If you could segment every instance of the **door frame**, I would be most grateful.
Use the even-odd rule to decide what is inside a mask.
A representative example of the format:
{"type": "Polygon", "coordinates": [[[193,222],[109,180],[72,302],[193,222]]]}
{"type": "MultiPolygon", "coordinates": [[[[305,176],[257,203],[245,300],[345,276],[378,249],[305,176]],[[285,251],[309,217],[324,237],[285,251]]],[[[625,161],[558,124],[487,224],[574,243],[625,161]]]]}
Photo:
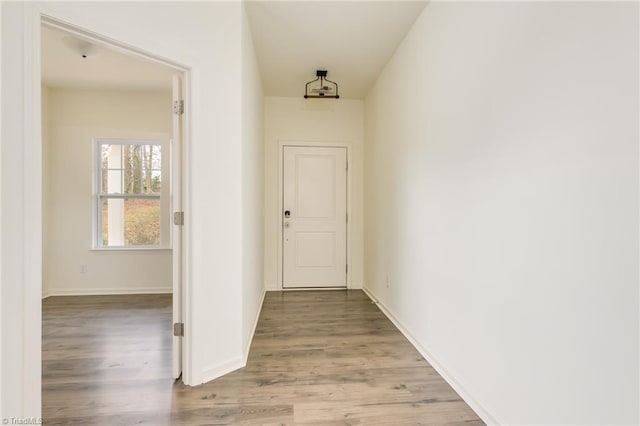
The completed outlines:
{"type": "MultiPolygon", "coordinates": [[[[25,82],[24,130],[25,160],[25,170],[38,171],[30,174],[25,173],[25,220],[31,230],[25,237],[25,261],[29,268],[29,274],[25,278],[25,350],[29,357],[24,359],[29,372],[26,382],[30,386],[25,395],[33,395],[33,405],[40,407],[41,373],[42,269],[41,265],[43,242],[41,223],[43,218],[42,201],[43,192],[41,182],[42,177],[41,96],[41,29],[44,25],[56,28],[89,39],[94,43],[131,56],[150,61],[175,69],[182,77],[185,108],[185,112],[182,117],[182,137],[181,146],[182,160],[180,165],[182,210],[189,212],[191,200],[191,182],[187,167],[190,162],[190,129],[189,102],[191,98],[191,74],[190,67],[177,62],[60,20],[39,12],[26,5],[24,19],[25,45],[29,45],[31,54],[24,57],[25,82]]],[[[182,264],[180,288],[181,292],[182,320],[185,324],[190,322],[191,304],[190,278],[188,268],[190,236],[189,221],[185,221],[182,231],[182,241],[181,248],[172,250],[172,257],[182,264]]],[[[185,335],[182,341],[182,381],[190,385],[192,359],[190,327],[185,327],[185,335]]]]}
{"type": "Polygon", "coordinates": [[[352,249],[352,212],[352,172],[353,168],[352,155],[352,143],[348,141],[317,141],[281,140],[278,145],[278,225],[277,276],[277,288],[281,291],[329,290],[344,290],[344,288],[337,288],[333,287],[324,289],[322,288],[284,288],[283,283],[283,211],[282,207],[283,203],[284,165],[284,147],[331,148],[346,148],[347,164],[347,195],[346,206],[348,218],[346,232],[346,254],[347,260],[346,289],[352,289],[352,249]]]}

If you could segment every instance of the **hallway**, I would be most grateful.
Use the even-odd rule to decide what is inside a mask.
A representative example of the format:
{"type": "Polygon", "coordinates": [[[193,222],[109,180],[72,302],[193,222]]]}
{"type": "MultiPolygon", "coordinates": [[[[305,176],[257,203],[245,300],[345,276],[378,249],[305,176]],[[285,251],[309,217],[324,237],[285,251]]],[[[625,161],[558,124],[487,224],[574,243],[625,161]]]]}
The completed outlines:
{"type": "Polygon", "coordinates": [[[161,425],[238,424],[418,424],[479,425],[483,423],[361,290],[340,291],[267,292],[246,367],[206,384],[192,388],[172,382],[170,366],[170,296],[156,295],[76,297],[51,297],[43,303],[43,413],[46,425],[86,424],[121,425],[138,424],[161,425]]]}

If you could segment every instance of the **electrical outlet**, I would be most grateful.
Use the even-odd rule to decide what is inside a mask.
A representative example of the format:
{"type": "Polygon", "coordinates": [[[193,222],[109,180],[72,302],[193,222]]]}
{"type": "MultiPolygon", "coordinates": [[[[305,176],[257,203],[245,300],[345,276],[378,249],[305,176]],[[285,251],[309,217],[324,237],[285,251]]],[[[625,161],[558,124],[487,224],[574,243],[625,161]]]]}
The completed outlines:
{"type": "Polygon", "coordinates": [[[89,273],[88,272],[88,265],[86,264],[81,264],[80,267],[80,273],[83,274],[89,273]]]}
{"type": "Polygon", "coordinates": [[[391,286],[390,279],[388,275],[386,277],[386,288],[390,288],[391,286]]]}

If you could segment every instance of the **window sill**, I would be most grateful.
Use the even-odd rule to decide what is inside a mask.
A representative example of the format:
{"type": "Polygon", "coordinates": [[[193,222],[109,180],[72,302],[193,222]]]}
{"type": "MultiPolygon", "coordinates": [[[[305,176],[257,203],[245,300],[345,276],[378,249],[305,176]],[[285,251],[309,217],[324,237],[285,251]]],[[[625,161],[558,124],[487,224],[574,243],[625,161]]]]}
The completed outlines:
{"type": "Polygon", "coordinates": [[[130,252],[151,252],[155,253],[164,252],[171,252],[173,248],[169,247],[94,247],[90,249],[90,251],[101,252],[117,252],[121,253],[130,252]]]}

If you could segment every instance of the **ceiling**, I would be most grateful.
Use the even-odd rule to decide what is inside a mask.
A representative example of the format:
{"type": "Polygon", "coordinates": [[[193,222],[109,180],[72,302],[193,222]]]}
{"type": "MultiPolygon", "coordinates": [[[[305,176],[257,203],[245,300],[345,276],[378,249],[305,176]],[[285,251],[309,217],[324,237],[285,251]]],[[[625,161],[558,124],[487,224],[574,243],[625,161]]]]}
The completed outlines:
{"type": "Polygon", "coordinates": [[[420,1],[246,1],[246,7],[262,78],[265,95],[302,97],[305,83],[315,78],[315,70],[328,69],[328,78],[338,83],[341,97],[360,99],[364,98],[380,73],[427,3],[420,1]]]}
{"type": "MultiPolygon", "coordinates": [[[[305,83],[315,78],[316,69],[328,69],[328,78],[338,83],[341,98],[363,99],[426,4],[424,1],[253,1],[245,2],[264,88],[266,96],[303,96],[305,83]]],[[[42,26],[42,75],[44,84],[51,87],[113,89],[118,90],[170,90],[174,69],[96,45],[84,46],[82,39],[64,40],[69,34],[59,29],[42,26]],[[81,55],[89,47],[86,59],[81,55]]]]}
{"type": "Polygon", "coordinates": [[[42,26],[42,82],[49,87],[70,88],[151,91],[170,91],[172,87],[172,76],[177,72],[169,67],[118,52],[104,47],[89,43],[64,31],[46,26],[42,26]],[[86,58],[82,58],[82,53],[86,53],[86,58]]]}

